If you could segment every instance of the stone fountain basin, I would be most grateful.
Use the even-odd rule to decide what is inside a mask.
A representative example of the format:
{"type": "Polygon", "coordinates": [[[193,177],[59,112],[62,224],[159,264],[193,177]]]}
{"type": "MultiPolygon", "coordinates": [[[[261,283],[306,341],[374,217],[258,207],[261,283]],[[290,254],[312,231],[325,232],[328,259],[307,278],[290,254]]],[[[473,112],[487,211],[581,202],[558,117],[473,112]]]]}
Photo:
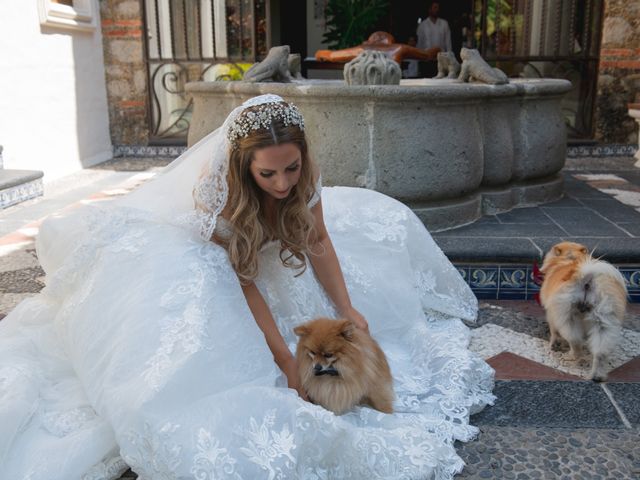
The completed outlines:
{"type": "Polygon", "coordinates": [[[513,79],[510,84],[495,86],[477,83],[457,83],[452,80],[406,80],[396,86],[347,86],[341,81],[309,81],[300,83],[195,82],[186,86],[195,103],[188,139],[190,146],[221,125],[231,110],[248,98],[265,93],[275,93],[296,104],[303,113],[312,156],[319,165],[325,185],[342,185],[374,189],[407,203],[432,231],[444,230],[472,222],[481,216],[556,200],[562,196],[562,180],[559,174],[565,163],[566,147],[566,129],[560,107],[562,96],[571,89],[570,81],[553,79],[513,79]]]}

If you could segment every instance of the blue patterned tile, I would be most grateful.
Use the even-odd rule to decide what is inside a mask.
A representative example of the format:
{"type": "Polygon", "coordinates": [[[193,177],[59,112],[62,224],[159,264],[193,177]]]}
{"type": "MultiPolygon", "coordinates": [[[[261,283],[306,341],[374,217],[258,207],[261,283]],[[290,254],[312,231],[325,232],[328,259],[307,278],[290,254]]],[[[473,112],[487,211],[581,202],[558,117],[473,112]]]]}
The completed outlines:
{"type": "Polygon", "coordinates": [[[523,288],[522,290],[500,290],[498,295],[498,299],[503,300],[526,300],[527,296],[526,292],[523,288]]]}
{"type": "MultiPolygon", "coordinates": [[[[534,283],[532,278],[533,266],[520,264],[512,265],[471,265],[457,264],[456,268],[463,278],[467,282],[478,299],[500,299],[523,300],[533,300],[541,288],[534,283]]],[[[640,302],[640,265],[628,265],[619,268],[627,283],[630,302],[640,302]]]]}
{"type": "MultiPolygon", "coordinates": [[[[571,158],[582,157],[600,157],[623,156],[633,156],[638,149],[637,145],[631,144],[612,144],[610,145],[580,146],[571,146],[567,147],[567,157],[571,158]]],[[[114,148],[114,157],[127,156],[180,156],[187,148],[183,146],[157,146],[135,145],[116,145],[114,148]]]]}
{"type": "Polygon", "coordinates": [[[533,276],[533,266],[527,268],[527,290],[529,291],[533,290],[534,291],[538,291],[540,287],[535,282],[533,276]]]}
{"type": "Polygon", "coordinates": [[[640,267],[635,268],[621,268],[619,269],[626,281],[628,290],[640,290],[640,267]]]}
{"type": "Polygon", "coordinates": [[[3,209],[30,199],[38,197],[43,195],[44,191],[42,178],[37,179],[5,189],[0,192],[0,209],[3,209]]]}
{"type": "Polygon", "coordinates": [[[538,297],[539,291],[534,291],[528,290],[525,297],[525,300],[538,300],[538,297]]]}
{"type": "Polygon", "coordinates": [[[468,282],[472,289],[498,289],[499,285],[499,266],[493,267],[470,267],[469,272],[469,278],[468,282]]]}
{"type": "Polygon", "coordinates": [[[457,265],[455,266],[458,272],[467,284],[469,283],[469,267],[467,266],[463,266],[457,265]]]}
{"type": "Polygon", "coordinates": [[[539,292],[540,290],[540,286],[534,283],[533,283],[529,285],[528,284],[527,292],[530,293],[534,294],[539,292]]]}
{"type": "Polygon", "coordinates": [[[182,154],[187,148],[183,146],[159,146],[137,145],[115,145],[113,149],[113,155],[115,158],[124,156],[129,157],[176,157],[182,154]]]}
{"type": "Polygon", "coordinates": [[[499,288],[502,292],[503,289],[519,289],[525,292],[527,287],[527,271],[526,267],[500,267],[499,284],[499,288]]]}
{"type": "Polygon", "coordinates": [[[494,299],[494,300],[498,299],[498,293],[497,289],[472,289],[474,294],[475,295],[477,299],[487,300],[490,299],[494,299]]]}
{"type": "Polygon", "coordinates": [[[582,157],[603,157],[626,156],[634,156],[639,146],[632,144],[608,144],[610,145],[576,146],[571,146],[567,147],[567,157],[571,158],[582,157]]]}

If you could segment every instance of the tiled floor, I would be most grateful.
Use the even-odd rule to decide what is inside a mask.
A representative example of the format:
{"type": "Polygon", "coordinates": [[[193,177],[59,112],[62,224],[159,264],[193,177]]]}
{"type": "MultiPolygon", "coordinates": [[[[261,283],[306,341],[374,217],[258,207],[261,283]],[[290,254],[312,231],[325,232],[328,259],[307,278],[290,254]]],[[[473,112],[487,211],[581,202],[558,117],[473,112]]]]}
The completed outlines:
{"type": "MultiPolygon", "coordinates": [[[[480,312],[485,319],[484,324],[472,330],[471,348],[498,366],[504,365],[508,372],[512,368],[506,358],[494,358],[504,352],[507,352],[567,374],[587,379],[590,368],[589,358],[577,362],[569,359],[568,351],[551,351],[548,345],[548,331],[542,311],[538,316],[529,316],[529,324],[523,325],[518,309],[519,301],[513,301],[513,305],[501,307],[487,303],[483,303],[483,309],[490,309],[490,312],[480,312]]],[[[640,332],[628,327],[636,323],[640,313],[640,305],[635,304],[630,307],[628,316],[630,319],[626,324],[617,348],[608,360],[610,370],[617,369],[640,355],[640,332]]],[[[497,370],[498,378],[500,378],[500,369],[497,370]]]]}
{"type": "MultiPolygon", "coordinates": [[[[478,322],[473,331],[472,349],[479,351],[496,370],[496,385],[494,392],[498,398],[495,404],[472,417],[472,423],[480,428],[480,434],[475,441],[459,445],[459,453],[467,465],[459,478],[566,479],[640,479],[640,341],[631,342],[628,358],[612,371],[607,383],[599,384],[584,379],[588,369],[570,361],[562,361],[562,354],[550,350],[547,345],[548,333],[542,308],[533,301],[490,301],[482,303],[478,322]],[[484,350],[483,344],[492,342],[497,334],[500,338],[499,347],[492,351],[484,350]],[[500,333],[487,327],[497,327],[500,333]]],[[[630,305],[625,322],[628,332],[639,333],[640,305],[630,305]]]]}
{"type": "Polygon", "coordinates": [[[473,479],[559,479],[584,480],[590,479],[627,480],[638,479],[640,475],[640,454],[637,428],[631,430],[616,428],[562,428],[480,425],[481,431],[476,441],[460,445],[458,452],[466,463],[465,470],[456,478],[473,479]]]}

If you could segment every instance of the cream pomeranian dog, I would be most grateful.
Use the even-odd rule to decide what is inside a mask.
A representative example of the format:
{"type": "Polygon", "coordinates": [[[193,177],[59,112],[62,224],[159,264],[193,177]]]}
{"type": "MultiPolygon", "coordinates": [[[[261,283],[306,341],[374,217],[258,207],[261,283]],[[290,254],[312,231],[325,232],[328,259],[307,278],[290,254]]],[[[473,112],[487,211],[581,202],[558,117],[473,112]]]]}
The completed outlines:
{"type": "Polygon", "coordinates": [[[582,346],[586,343],[592,357],[591,380],[604,381],[607,376],[606,358],[617,346],[627,303],[627,293],[624,279],[621,274],[613,265],[592,257],[585,246],[571,242],[562,242],[552,247],[545,257],[541,270],[544,275],[540,293],[541,304],[545,308],[547,321],[550,329],[550,347],[554,350],[558,349],[557,342],[561,336],[569,343],[570,354],[577,361],[582,353],[582,346]]]}
{"type": "Polygon", "coordinates": [[[324,318],[319,318],[296,327],[293,332],[300,337],[297,345],[296,358],[302,385],[313,402],[339,415],[359,404],[365,404],[384,413],[392,413],[394,396],[391,373],[385,355],[375,340],[368,333],[356,328],[352,320],[335,320],[324,318]]]}

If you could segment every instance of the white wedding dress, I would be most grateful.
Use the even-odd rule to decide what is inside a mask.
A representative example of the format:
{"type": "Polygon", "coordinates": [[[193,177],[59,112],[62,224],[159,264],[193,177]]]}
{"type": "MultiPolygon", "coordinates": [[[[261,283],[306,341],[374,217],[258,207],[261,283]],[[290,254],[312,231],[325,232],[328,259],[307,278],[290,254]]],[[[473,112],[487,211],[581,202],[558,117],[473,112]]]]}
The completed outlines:
{"type": "MultiPolygon", "coordinates": [[[[224,249],[202,239],[196,232],[155,209],[160,204],[186,203],[194,177],[183,176],[184,186],[170,176],[185,162],[179,160],[154,181],[120,201],[101,206],[87,206],[44,221],[37,245],[39,258],[46,272],[46,286],[40,295],[24,301],[0,323],[0,479],[116,479],[128,465],[144,480],[179,479],[357,479],[450,478],[464,467],[453,446],[455,440],[469,441],[478,430],[468,424],[469,415],[492,402],[493,371],[468,348],[469,332],[460,319],[475,320],[477,299],[413,213],[401,203],[373,191],[343,187],[323,188],[321,195],[326,224],[340,261],[353,305],[366,316],[372,333],[388,356],[397,397],[392,416],[359,406],[341,417],[300,399],[283,378],[250,311],[224,249]],[[153,209],[140,208],[140,199],[154,199],[153,209]]],[[[310,268],[298,278],[280,262],[278,245],[267,244],[261,252],[258,285],[286,342],[295,350],[294,326],[318,316],[335,316],[335,310],[310,268]]]]}

